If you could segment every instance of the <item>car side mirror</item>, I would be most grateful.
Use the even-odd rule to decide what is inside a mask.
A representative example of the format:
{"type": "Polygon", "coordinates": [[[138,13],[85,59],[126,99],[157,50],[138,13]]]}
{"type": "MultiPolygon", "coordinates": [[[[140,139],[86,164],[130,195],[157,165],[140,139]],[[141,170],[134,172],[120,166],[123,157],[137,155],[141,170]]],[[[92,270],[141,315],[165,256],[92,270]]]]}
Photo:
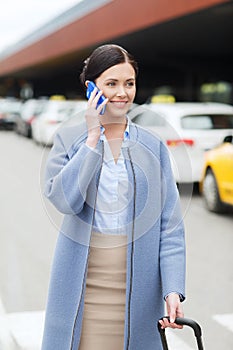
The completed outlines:
{"type": "Polygon", "coordinates": [[[225,137],[223,141],[225,143],[233,143],[233,135],[229,135],[225,137]]]}

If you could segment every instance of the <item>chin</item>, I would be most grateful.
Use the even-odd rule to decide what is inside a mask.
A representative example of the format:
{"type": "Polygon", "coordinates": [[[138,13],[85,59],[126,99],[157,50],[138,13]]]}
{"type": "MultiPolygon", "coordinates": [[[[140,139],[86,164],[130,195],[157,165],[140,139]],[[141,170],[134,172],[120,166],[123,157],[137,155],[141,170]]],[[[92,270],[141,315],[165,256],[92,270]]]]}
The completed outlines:
{"type": "Polygon", "coordinates": [[[110,105],[110,107],[107,111],[111,117],[115,117],[117,118],[121,117],[125,117],[127,114],[130,108],[131,104],[129,104],[123,108],[117,108],[112,106],[112,108],[110,105]]]}

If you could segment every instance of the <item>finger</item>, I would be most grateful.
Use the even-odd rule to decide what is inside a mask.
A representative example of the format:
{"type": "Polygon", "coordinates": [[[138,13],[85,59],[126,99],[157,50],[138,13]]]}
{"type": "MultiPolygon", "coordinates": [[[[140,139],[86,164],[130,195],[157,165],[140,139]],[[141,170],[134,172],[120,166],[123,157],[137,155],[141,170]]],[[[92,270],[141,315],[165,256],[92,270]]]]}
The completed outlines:
{"type": "Polygon", "coordinates": [[[175,322],[176,314],[175,309],[173,308],[171,308],[169,314],[170,319],[170,323],[174,323],[175,322]]]}
{"type": "Polygon", "coordinates": [[[171,325],[168,319],[167,318],[163,318],[163,322],[164,328],[171,327],[171,325]]]}
{"type": "Polygon", "coordinates": [[[159,321],[159,322],[161,325],[161,327],[162,329],[167,328],[174,328],[172,329],[176,328],[181,329],[184,327],[180,325],[177,325],[179,324],[168,322],[170,321],[166,318],[162,318],[164,319],[159,321]]]}
{"type": "Polygon", "coordinates": [[[159,323],[161,327],[161,329],[164,329],[164,327],[165,329],[164,324],[162,320],[159,320],[159,323]]]}
{"type": "Polygon", "coordinates": [[[93,99],[95,97],[98,91],[98,89],[96,86],[91,93],[90,97],[91,96],[93,99]]]}
{"type": "Polygon", "coordinates": [[[97,94],[98,89],[97,88],[96,86],[91,93],[90,96],[90,98],[88,100],[88,105],[91,105],[93,101],[97,94]]]}
{"type": "Polygon", "coordinates": [[[98,103],[99,99],[103,93],[101,90],[97,90],[96,88],[96,94],[91,100],[90,98],[89,105],[89,106],[94,108],[99,111],[98,112],[98,113],[100,112],[98,108],[97,109],[97,105],[99,108],[98,103]]]}
{"type": "Polygon", "coordinates": [[[93,103],[97,104],[97,102],[98,102],[100,97],[101,97],[103,93],[102,90],[99,90],[98,93],[97,92],[93,100],[93,103]]]}
{"type": "Polygon", "coordinates": [[[175,323],[175,317],[172,323],[170,318],[170,322],[168,326],[168,327],[173,328],[183,329],[182,328],[184,327],[181,325],[177,325],[179,324],[175,323]]]}
{"type": "Polygon", "coordinates": [[[109,101],[108,98],[105,98],[105,99],[97,108],[98,113],[100,113],[100,112],[108,102],[109,101]]]}
{"type": "Polygon", "coordinates": [[[184,328],[183,327],[182,325],[179,325],[175,323],[173,323],[173,328],[180,329],[184,328]]]}
{"type": "Polygon", "coordinates": [[[161,325],[161,329],[165,329],[165,328],[169,327],[169,321],[168,323],[166,319],[163,319],[159,321],[160,325],[161,325]]]}

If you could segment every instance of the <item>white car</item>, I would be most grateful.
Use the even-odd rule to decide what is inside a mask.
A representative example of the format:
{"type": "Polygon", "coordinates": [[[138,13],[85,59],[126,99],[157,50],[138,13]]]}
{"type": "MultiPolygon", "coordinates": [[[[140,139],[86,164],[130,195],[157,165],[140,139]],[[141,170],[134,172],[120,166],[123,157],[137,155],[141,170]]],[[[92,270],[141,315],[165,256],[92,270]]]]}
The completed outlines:
{"type": "Polygon", "coordinates": [[[24,102],[21,107],[20,112],[17,116],[15,120],[15,126],[14,130],[19,134],[23,135],[27,137],[31,137],[31,125],[33,120],[38,117],[39,114],[42,113],[45,108],[48,101],[47,99],[42,98],[40,99],[30,99],[24,102]]]}
{"type": "Polygon", "coordinates": [[[32,137],[35,142],[49,146],[53,145],[53,138],[55,133],[60,126],[64,123],[70,119],[75,118],[82,114],[82,111],[86,109],[87,103],[86,101],[57,100],[50,100],[47,105],[45,110],[33,121],[31,126],[32,130],[32,137]]]}
{"type": "Polygon", "coordinates": [[[15,125],[15,121],[19,113],[21,108],[22,102],[14,98],[2,98],[4,99],[0,99],[0,130],[1,128],[9,130],[13,130],[15,125]]]}
{"type": "Polygon", "coordinates": [[[190,183],[199,182],[201,178],[204,161],[204,152],[212,148],[221,143],[224,137],[233,132],[233,107],[229,105],[217,103],[184,103],[163,104],[147,104],[134,108],[130,113],[130,119],[137,124],[147,128],[158,135],[167,145],[170,151],[171,161],[174,173],[175,179],[177,183],[190,183]]]}

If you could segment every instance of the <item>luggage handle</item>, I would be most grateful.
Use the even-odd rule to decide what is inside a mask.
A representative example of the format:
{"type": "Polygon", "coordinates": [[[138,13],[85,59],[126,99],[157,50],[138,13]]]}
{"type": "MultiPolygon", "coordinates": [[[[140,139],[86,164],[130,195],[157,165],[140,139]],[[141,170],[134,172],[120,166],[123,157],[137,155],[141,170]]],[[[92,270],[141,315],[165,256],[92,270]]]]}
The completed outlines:
{"type": "MultiPolygon", "coordinates": [[[[198,350],[204,350],[203,344],[202,341],[202,333],[200,325],[195,321],[191,319],[187,318],[176,318],[175,321],[176,324],[184,326],[188,326],[192,328],[194,332],[196,339],[198,347],[198,350]]],[[[168,347],[168,346],[165,333],[165,329],[162,329],[160,324],[158,321],[158,329],[160,334],[163,347],[164,350],[169,350],[168,347]]],[[[163,318],[167,318],[170,322],[170,318],[167,316],[162,318],[159,320],[163,320],[163,318]]]]}

